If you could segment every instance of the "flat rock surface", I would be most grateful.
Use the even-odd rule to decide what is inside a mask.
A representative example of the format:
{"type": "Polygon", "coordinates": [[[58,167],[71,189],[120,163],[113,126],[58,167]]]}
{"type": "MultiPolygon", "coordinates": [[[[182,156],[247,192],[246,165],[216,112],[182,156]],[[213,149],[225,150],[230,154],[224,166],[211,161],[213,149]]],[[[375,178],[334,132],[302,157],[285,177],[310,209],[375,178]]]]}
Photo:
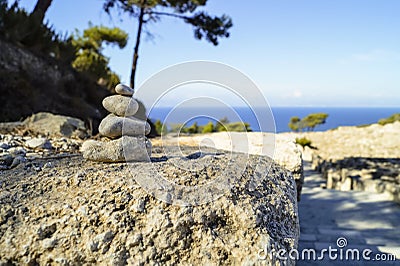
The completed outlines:
{"type": "Polygon", "coordinates": [[[239,132],[217,132],[219,133],[205,134],[199,134],[188,136],[182,136],[176,137],[168,135],[165,137],[152,140],[158,145],[180,145],[180,144],[199,147],[212,147],[230,152],[241,152],[250,154],[267,156],[271,158],[280,165],[286,169],[292,172],[297,184],[297,189],[299,192],[299,199],[301,192],[301,188],[304,180],[302,154],[299,148],[295,143],[295,137],[291,135],[266,133],[260,132],[249,132],[245,133],[239,132]]]}
{"type": "MultiPolygon", "coordinates": [[[[130,164],[116,163],[97,163],[85,160],[79,155],[56,159],[31,159],[10,170],[0,171],[0,263],[33,264],[99,264],[116,265],[131,264],[236,265],[280,262],[271,250],[283,249],[287,251],[296,247],[299,232],[294,180],[292,175],[267,157],[242,154],[210,149],[199,150],[192,147],[171,148],[154,147],[151,163],[134,163],[130,164]],[[178,206],[164,203],[144,191],[134,180],[134,174],[151,178],[149,172],[154,171],[163,175],[165,179],[187,186],[203,185],[213,180],[226,170],[227,165],[236,163],[247,166],[233,174],[232,185],[228,192],[210,203],[197,206],[178,206]],[[260,261],[259,255],[266,251],[267,255],[260,261]]],[[[290,266],[294,261],[287,261],[290,266]]]]}

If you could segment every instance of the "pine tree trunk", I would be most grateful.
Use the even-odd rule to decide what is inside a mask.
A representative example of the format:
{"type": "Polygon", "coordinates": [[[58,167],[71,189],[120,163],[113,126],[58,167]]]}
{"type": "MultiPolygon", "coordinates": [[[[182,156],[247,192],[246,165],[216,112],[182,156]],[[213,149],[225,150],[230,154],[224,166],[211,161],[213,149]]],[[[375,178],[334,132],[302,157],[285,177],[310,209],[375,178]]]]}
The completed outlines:
{"type": "Polygon", "coordinates": [[[38,0],[32,13],[32,15],[36,16],[41,21],[43,21],[46,12],[50,6],[52,2],[52,0],[38,0]]]}
{"type": "Polygon", "coordinates": [[[138,29],[137,33],[136,42],[134,49],[133,60],[131,72],[130,83],[130,87],[134,89],[135,87],[135,78],[137,66],[139,55],[138,56],[139,50],[139,48],[141,39],[141,35],[143,27],[144,21],[145,7],[146,1],[143,1],[143,4],[140,10],[140,13],[138,19],[138,29]]]}

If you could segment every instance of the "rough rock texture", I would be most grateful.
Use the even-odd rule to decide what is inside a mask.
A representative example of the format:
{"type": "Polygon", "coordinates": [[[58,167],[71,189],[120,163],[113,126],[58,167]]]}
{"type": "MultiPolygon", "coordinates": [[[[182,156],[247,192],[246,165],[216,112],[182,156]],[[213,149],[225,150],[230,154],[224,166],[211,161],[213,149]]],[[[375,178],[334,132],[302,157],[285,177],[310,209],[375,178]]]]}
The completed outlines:
{"type": "Polygon", "coordinates": [[[77,157],[53,160],[30,160],[11,170],[0,171],[0,263],[40,265],[52,264],[71,265],[88,264],[121,265],[128,263],[134,265],[170,265],[174,264],[189,265],[250,265],[255,264],[294,265],[293,261],[280,261],[272,251],[282,249],[287,251],[296,247],[299,234],[295,183],[292,175],[265,156],[248,156],[241,153],[218,152],[204,150],[204,156],[198,156],[198,149],[181,147],[185,156],[177,154],[167,158],[160,147],[153,150],[153,163],[113,164],[100,164],[77,157]],[[244,161],[249,163],[238,175],[228,193],[211,203],[193,207],[181,207],[163,203],[147,193],[133,181],[132,174],[147,175],[151,169],[163,174],[167,179],[186,185],[197,184],[211,180],[224,170],[227,164],[244,161]],[[260,174],[254,164],[271,165],[267,176],[260,174]],[[258,255],[267,253],[265,260],[259,260],[258,255]],[[179,168],[175,165],[188,165],[188,170],[179,168]],[[197,171],[193,172],[192,167],[196,167],[197,171]],[[49,162],[51,166],[45,167],[49,162]]]}
{"type": "Polygon", "coordinates": [[[131,100],[131,98],[126,96],[118,95],[111,95],[113,96],[106,97],[103,101],[102,103],[105,109],[111,113],[112,113],[118,116],[132,116],[136,114],[139,108],[139,103],[135,100],[131,100]]]}
{"type": "Polygon", "coordinates": [[[107,141],[101,141],[89,140],[83,143],[81,150],[84,158],[96,161],[105,162],[114,162],[137,161],[148,161],[151,154],[151,142],[144,137],[138,137],[124,136],[118,139],[106,142],[107,141]]]}
{"type": "Polygon", "coordinates": [[[134,117],[119,117],[112,114],[110,114],[102,120],[99,126],[99,131],[102,136],[106,136],[112,138],[118,138],[124,135],[135,136],[142,136],[146,135],[151,132],[150,125],[146,121],[140,120],[134,117]]]}
{"type": "Polygon", "coordinates": [[[303,163],[301,150],[297,146],[294,139],[289,137],[290,138],[277,134],[275,137],[275,150],[273,159],[279,164],[287,169],[293,173],[294,178],[296,182],[297,190],[297,198],[299,202],[301,198],[301,193],[304,181],[303,163]]]}
{"type": "Polygon", "coordinates": [[[242,152],[250,154],[262,155],[266,155],[274,159],[279,164],[284,167],[292,173],[296,182],[298,195],[297,196],[298,200],[300,200],[301,191],[304,181],[302,155],[300,150],[295,143],[295,137],[288,135],[253,132],[242,133],[236,132],[218,132],[220,133],[204,134],[195,136],[179,137],[179,141],[177,137],[165,137],[159,140],[153,140],[160,145],[177,144],[175,145],[181,144],[193,146],[206,146],[229,151],[242,152]]]}
{"type": "Polygon", "coordinates": [[[24,120],[23,124],[31,131],[38,134],[49,135],[59,137],[79,137],[83,138],[88,136],[87,129],[86,129],[83,121],[79,119],[71,117],[51,114],[51,113],[42,112],[33,115],[24,120]]]}

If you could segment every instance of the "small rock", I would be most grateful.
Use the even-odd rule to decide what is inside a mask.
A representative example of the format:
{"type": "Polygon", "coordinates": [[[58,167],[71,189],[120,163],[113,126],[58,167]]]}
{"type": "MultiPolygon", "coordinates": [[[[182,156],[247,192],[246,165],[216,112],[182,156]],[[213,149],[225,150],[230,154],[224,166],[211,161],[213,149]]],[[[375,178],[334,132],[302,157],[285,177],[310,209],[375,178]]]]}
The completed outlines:
{"type": "Polygon", "coordinates": [[[36,164],[33,164],[33,169],[38,172],[42,170],[41,166],[36,164]]]}
{"type": "Polygon", "coordinates": [[[53,166],[55,165],[51,162],[47,162],[43,165],[43,169],[47,169],[55,167],[53,166]]]}
{"type": "Polygon", "coordinates": [[[10,148],[10,145],[6,143],[0,143],[0,148],[6,150],[10,148]]]}
{"type": "Polygon", "coordinates": [[[69,265],[68,260],[68,259],[61,257],[59,258],[55,258],[55,262],[56,262],[61,265],[69,265]]]}
{"type": "Polygon", "coordinates": [[[85,176],[86,178],[86,174],[83,170],[83,172],[79,172],[75,175],[74,179],[76,180],[74,180],[76,184],[76,185],[80,186],[79,185],[83,180],[84,182],[85,176]]]}
{"type": "Polygon", "coordinates": [[[95,241],[97,241],[101,243],[105,243],[109,242],[113,239],[115,234],[111,231],[107,231],[107,232],[102,233],[98,235],[95,237],[95,241]]]}
{"type": "Polygon", "coordinates": [[[44,239],[42,242],[42,247],[45,249],[53,249],[55,246],[57,242],[55,239],[47,238],[48,239],[44,239]]]}
{"type": "Polygon", "coordinates": [[[9,154],[2,154],[4,155],[0,155],[0,164],[7,165],[5,166],[10,166],[12,163],[14,159],[13,156],[12,156],[9,154]]]}
{"type": "Polygon", "coordinates": [[[26,162],[26,158],[20,155],[16,156],[13,160],[13,161],[10,167],[11,168],[13,168],[17,166],[22,163],[26,162]]]}
{"type": "Polygon", "coordinates": [[[143,238],[142,234],[138,233],[140,234],[133,235],[129,235],[127,239],[126,244],[129,247],[133,247],[139,245],[143,238]]]}
{"type": "Polygon", "coordinates": [[[118,84],[115,88],[115,92],[118,94],[128,96],[132,96],[134,94],[134,90],[131,88],[123,84],[118,84]]]}
{"type": "Polygon", "coordinates": [[[101,135],[111,138],[118,138],[124,135],[133,136],[143,136],[149,134],[151,129],[149,124],[145,121],[132,117],[119,117],[112,114],[110,114],[102,120],[99,126],[99,131],[101,135]]]}
{"type": "Polygon", "coordinates": [[[96,241],[90,241],[89,243],[88,241],[87,248],[88,250],[92,252],[95,252],[99,250],[99,243],[96,241]]]}
{"type": "Polygon", "coordinates": [[[52,149],[52,146],[50,142],[45,138],[33,138],[33,139],[26,141],[25,144],[28,147],[34,149],[52,149]]]}
{"type": "Polygon", "coordinates": [[[54,233],[57,229],[57,227],[56,223],[52,223],[54,224],[47,225],[43,225],[38,229],[37,234],[39,239],[42,240],[48,238],[50,238],[54,233]]]}
{"type": "Polygon", "coordinates": [[[83,214],[81,215],[87,216],[87,208],[84,206],[82,206],[78,208],[77,211],[77,212],[83,214]]]}
{"type": "Polygon", "coordinates": [[[69,147],[67,143],[63,143],[61,147],[62,150],[68,150],[69,147]]]}
{"type": "Polygon", "coordinates": [[[135,209],[137,213],[138,212],[143,213],[145,211],[145,207],[146,201],[143,199],[139,199],[138,201],[135,209]]]}
{"type": "Polygon", "coordinates": [[[14,148],[10,148],[8,151],[11,155],[15,156],[22,155],[20,156],[25,156],[26,154],[26,150],[24,148],[20,147],[12,147],[14,148]]]}
{"type": "Polygon", "coordinates": [[[148,161],[151,154],[151,143],[144,137],[136,137],[124,136],[121,138],[108,142],[103,142],[99,141],[89,140],[83,143],[81,150],[84,158],[95,161],[106,162],[114,162],[137,161],[148,161]]]}
{"type": "Polygon", "coordinates": [[[134,99],[129,97],[118,95],[111,95],[113,96],[106,97],[102,102],[103,105],[106,110],[118,116],[131,116],[135,115],[139,108],[139,106],[138,102],[134,99]]]}

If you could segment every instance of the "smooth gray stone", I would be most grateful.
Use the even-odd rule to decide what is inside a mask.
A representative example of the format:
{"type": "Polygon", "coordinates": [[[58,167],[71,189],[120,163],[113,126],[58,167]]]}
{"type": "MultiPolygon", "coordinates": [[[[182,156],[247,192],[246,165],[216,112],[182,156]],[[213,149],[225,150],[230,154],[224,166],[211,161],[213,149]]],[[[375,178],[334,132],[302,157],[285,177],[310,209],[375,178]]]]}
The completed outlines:
{"type": "Polygon", "coordinates": [[[150,133],[151,128],[149,124],[145,121],[132,117],[119,117],[112,114],[110,114],[102,120],[99,126],[99,131],[101,135],[111,138],[116,138],[120,137],[124,135],[133,136],[144,136],[150,133]]]}
{"type": "Polygon", "coordinates": [[[14,159],[14,157],[9,154],[4,154],[0,155],[0,165],[2,164],[6,166],[10,166],[12,163],[14,159]]]}
{"type": "Polygon", "coordinates": [[[52,145],[49,140],[48,140],[45,138],[32,138],[34,139],[27,140],[25,143],[26,146],[33,149],[52,149],[52,145]]]}
{"type": "Polygon", "coordinates": [[[116,84],[115,91],[116,93],[121,95],[128,96],[132,96],[134,93],[134,89],[131,88],[123,84],[118,84],[117,86],[116,84]]]}
{"type": "Polygon", "coordinates": [[[139,106],[138,102],[134,99],[130,97],[118,95],[113,95],[103,99],[102,103],[105,109],[110,112],[118,116],[131,116],[135,115],[139,108],[139,106]]]}
{"type": "Polygon", "coordinates": [[[13,161],[10,167],[11,168],[13,168],[22,163],[26,162],[26,158],[20,155],[16,156],[13,160],[13,161]]]}
{"type": "Polygon", "coordinates": [[[134,161],[139,162],[146,161],[150,161],[151,151],[152,146],[150,141],[144,137],[139,137],[123,136],[121,138],[107,142],[100,141],[90,140],[84,142],[81,149],[84,158],[89,160],[103,162],[119,162],[134,161]]]}

